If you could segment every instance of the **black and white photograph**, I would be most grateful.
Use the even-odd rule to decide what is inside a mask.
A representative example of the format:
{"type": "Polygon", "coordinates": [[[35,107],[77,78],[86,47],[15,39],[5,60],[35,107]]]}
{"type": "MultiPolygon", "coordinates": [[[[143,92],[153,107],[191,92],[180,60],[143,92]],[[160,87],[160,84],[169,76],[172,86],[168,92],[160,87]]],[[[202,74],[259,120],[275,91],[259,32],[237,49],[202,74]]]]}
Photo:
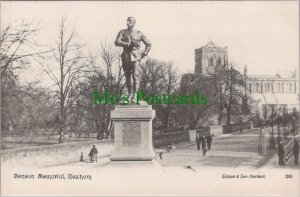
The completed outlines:
{"type": "Polygon", "coordinates": [[[1,76],[1,128],[0,137],[1,152],[0,196],[6,196],[296,196],[300,196],[299,143],[300,139],[299,48],[299,0],[285,1],[1,1],[0,52],[1,76]]]}

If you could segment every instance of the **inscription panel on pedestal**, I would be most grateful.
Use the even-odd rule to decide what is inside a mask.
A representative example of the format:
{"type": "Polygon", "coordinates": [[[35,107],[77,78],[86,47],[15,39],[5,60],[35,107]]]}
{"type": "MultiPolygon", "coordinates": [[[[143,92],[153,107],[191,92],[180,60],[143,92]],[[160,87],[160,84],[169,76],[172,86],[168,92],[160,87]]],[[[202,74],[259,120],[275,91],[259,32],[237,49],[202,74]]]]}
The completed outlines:
{"type": "Polygon", "coordinates": [[[123,146],[132,147],[137,147],[141,146],[141,122],[133,121],[125,121],[123,122],[122,123],[122,142],[123,146]]]}

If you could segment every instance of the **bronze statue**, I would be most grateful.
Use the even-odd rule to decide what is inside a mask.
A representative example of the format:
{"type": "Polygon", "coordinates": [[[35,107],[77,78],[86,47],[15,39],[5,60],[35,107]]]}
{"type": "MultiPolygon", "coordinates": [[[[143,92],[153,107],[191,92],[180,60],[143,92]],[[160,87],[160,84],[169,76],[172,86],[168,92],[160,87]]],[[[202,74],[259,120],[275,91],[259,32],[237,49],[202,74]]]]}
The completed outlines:
{"type": "Polygon", "coordinates": [[[128,17],[127,22],[127,28],[120,31],[117,36],[115,41],[115,45],[118,46],[123,47],[123,51],[121,56],[123,69],[125,74],[129,100],[134,103],[135,96],[137,91],[139,87],[138,74],[138,69],[141,61],[149,52],[151,47],[151,43],[142,32],[135,30],[134,27],[136,20],[134,17],[128,17]],[[146,46],[144,52],[140,52],[141,42],[146,46]],[[132,85],[131,77],[133,81],[132,85]]]}

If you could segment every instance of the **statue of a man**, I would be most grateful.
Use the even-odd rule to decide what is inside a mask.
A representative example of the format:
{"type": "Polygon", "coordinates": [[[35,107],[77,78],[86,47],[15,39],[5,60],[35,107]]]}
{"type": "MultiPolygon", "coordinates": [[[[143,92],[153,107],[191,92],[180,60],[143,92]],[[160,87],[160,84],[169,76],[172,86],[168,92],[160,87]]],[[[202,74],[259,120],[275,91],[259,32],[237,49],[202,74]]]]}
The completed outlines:
{"type": "Polygon", "coordinates": [[[130,101],[134,103],[135,96],[137,91],[139,87],[138,70],[141,60],[147,55],[151,47],[151,43],[142,32],[135,30],[134,27],[136,20],[134,17],[128,17],[127,22],[127,28],[120,31],[117,36],[115,41],[115,45],[118,46],[123,47],[123,51],[121,56],[123,69],[125,74],[126,80],[126,84],[130,101]],[[142,52],[140,51],[141,43],[142,41],[145,46],[145,50],[142,52]],[[131,79],[131,77],[133,81],[133,85],[131,79]]]}

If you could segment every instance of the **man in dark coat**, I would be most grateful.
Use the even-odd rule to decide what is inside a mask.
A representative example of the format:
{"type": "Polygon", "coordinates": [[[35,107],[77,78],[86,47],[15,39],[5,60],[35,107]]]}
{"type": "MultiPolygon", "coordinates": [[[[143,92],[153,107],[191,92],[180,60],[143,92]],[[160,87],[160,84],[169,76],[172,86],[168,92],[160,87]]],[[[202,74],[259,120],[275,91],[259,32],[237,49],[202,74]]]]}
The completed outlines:
{"type": "Polygon", "coordinates": [[[208,149],[207,144],[207,140],[205,136],[203,136],[202,140],[202,144],[203,156],[205,156],[208,149]]]}
{"type": "Polygon", "coordinates": [[[92,162],[96,161],[97,163],[97,154],[98,152],[96,147],[95,146],[94,144],[88,156],[90,156],[90,161],[92,162]]]}
{"type": "Polygon", "coordinates": [[[200,137],[200,133],[198,131],[196,134],[196,139],[197,149],[199,152],[200,148],[201,141],[200,137]]]}
{"type": "Polygon", "coordinates": [[[279,161],[279,165],[284,165],[284,156],[285,152],[282,144],[282,141],[280,141],[278,145],[278,151],[279,161]]]}
{"type": "Polygon", "coordinates": [[[207,138],[207,142],[208,150],[210,150],[212,142],[212,136],[214,135],[208,135],[207,138]]]}
{"type": "Polygon", "coordinates": [[[298,161],[299,149],[299,145],[298,141],[295,140],[295,144],[293,150],[294,157],[295,165],[299,165],[298,161]]]}

